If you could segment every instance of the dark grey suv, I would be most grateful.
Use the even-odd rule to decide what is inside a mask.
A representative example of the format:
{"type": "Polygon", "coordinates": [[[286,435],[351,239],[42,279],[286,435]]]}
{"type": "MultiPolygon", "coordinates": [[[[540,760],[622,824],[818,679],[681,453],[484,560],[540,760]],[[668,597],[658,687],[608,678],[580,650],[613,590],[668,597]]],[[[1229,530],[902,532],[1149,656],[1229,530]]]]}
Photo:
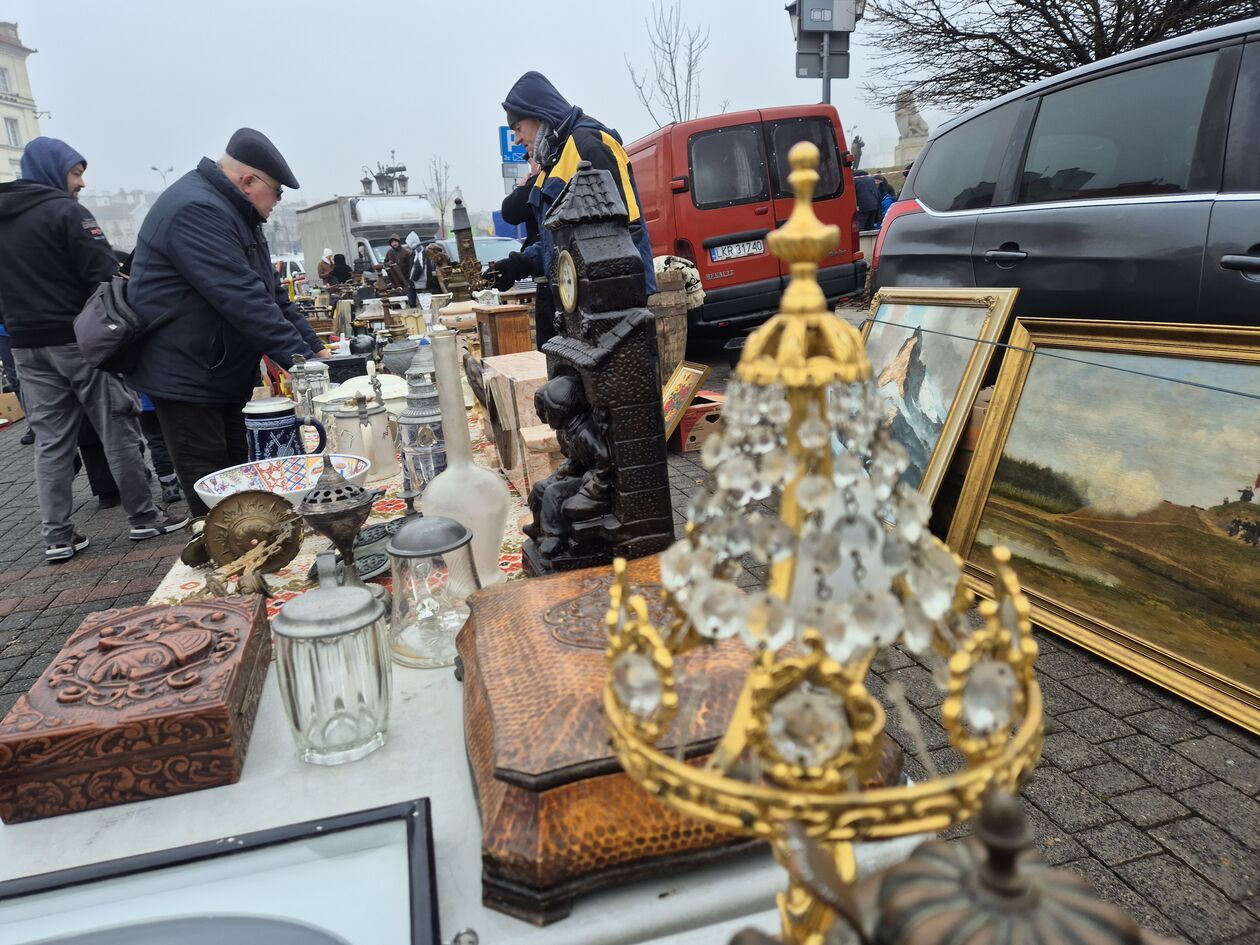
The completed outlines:
{"type": "Polygon", "coordinates": [[[1018,286],[1017,315],[1094,317],[1242,325],[1260,324],[1260,17],[1161,43],[1082,67],[1030,86],[970,112],[938,129],[916,162],[899,202],[889,211],[875,249],[873,264],[876,286],[1018,286]]]}

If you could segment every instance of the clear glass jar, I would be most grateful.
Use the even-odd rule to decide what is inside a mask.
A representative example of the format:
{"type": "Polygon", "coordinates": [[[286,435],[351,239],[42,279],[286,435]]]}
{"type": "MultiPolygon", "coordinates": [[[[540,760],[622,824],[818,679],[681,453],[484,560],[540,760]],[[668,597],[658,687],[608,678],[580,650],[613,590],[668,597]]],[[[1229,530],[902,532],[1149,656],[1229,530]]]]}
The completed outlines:
{"type": "Polygon", "coordinates": [[[384,744],[390,711],[391,677],[388,631],[384,606],[362,587],[337,586],[332,551],[319,555],[320,586],[286,603],[272,622],[280,693],[301,760],[312,764],[335,765],[363,758],[384,744]]]}
{"type": "Polygon", "coordinates": [[[480,588],[471,550],[472,531],[452,519],[434,516],[413,518],[402,526],[386,547],[392,561],[393,605],[389,632],[390,646],[394,661],[407,667],[434,668],[452,665],[456,655],[455,638],[469,615],[468,596],[480,588]]]}

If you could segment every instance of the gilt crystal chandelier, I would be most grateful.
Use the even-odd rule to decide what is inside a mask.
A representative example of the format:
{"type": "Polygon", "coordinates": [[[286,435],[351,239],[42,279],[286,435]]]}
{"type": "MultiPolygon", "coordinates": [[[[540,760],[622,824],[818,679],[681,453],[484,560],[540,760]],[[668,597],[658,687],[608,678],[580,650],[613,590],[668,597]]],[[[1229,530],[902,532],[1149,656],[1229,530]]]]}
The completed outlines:
{"type": "MultiPolygon", "coordinates": [[[[723,429],[708,439],[701,456],[717,487],[692,499],[687,535],[661,555],[661,582],[674,619],[663,627],[651,624],[645,600],[627,586],[623,561],[614,564],[605,706],[614,749],[629,775],[668,805],[732,831],[767,838],[782,860],[789,823],[826,845],[846,883],[856,879],[852,842],[944,829],[974,816],[990,789],[1017,790],[1041,754],[1042,717],[1028,607],[1004,550],[996,549],[994,585],[972,626],[974,595],[965,585],[961,560],[928,531],[929,502],[902,478],[909,459],[887,428],[860,335],[828,309],[816,276],[818,264],[838,243],[837,227],[820,224],[811,207],[819,156],[816,146],[800,142],[789,154],[796,205],[789,222],[769,236],[770,250],[790,264],[792,277],[778,314],[750,337],[727,394],[723,429]],[[880,760],[886,713],[864,683],[878,649],[894,644],[939,658],[943,726],[967,763],[961,771],[920,784],[863,789],[880,760]],[[705,764],[695,765],[657,746],[681,707],[674,659],[699,645],[738,646],[748,648],[749,673],[724,736],[705,764]],[[748,554],[768,570],[766,587],[743,590],[735,581],[748,554]]],[[[794,880],[779,901],[785,942],[821,942],[831,914],[794,880]]]]}

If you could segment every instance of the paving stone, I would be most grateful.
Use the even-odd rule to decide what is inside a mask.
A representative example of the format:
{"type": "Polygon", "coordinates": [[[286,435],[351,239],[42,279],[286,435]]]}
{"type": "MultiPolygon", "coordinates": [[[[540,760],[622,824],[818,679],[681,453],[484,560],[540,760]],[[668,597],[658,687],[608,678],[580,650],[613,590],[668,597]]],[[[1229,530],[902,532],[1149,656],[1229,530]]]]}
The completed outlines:
{"type": "Polygon", "coordinates": [[[1145,828],[1170,821],[1186,815],[1190,811],[1175,799],[1159,788],[1150,787],[1128,794],[1108,799],[1108,803],[1122,815],[1125,820],[1140,828],[1145,828]]]}
{"type": "MultiPolygon", "coordinates": [[[[1145,734],[1133,736],[1108,743],[1102,746],[1113,758],[1140,774],[1149,782],[1169,792],[1173,792],[1214,780],[1208,773],[1175,754],[1168,748],[1159,744],[1145,734]]],[[[1178,745],[1173,748],[1177,750],[1184,746],[1178,745]]]]}
{"type": "Polygon", "coordinates": [[[1088,880],[1100,898],[1122,909],[1136,920],[1143,928],[1169,936],[1179,935],[1179,931],[1175,923],[1144,898],[1136,893],[1113,872],[1095,859],[1087,857],[1064,864],[1069,869],[1088,880]]]}
{"type": "Polygon", "coordinates": [[[1040,677],[1038,681],[1041,689],[1046,716],[1059,719],[1067,713],[1090,708],[1092,704],[1084,697],[1070,689],[1061,683],[1046,677],[1040,677]]]}
{"type": "Polygon", "coordinates": [[[1177,799],[1187,807],[1255,850],[1260,850],[1260,804],[1223,782],[1218,781],[1188,789],[1178,794],[1177,799]]]}
{"type": "Polygon", "coordinates": [[[1247,794],[1254,795],[1260,791],[1260,759],[1236,745],[1214,735],[1202,739],[1175,745],[1174,750],[1203,768],[1247,794]]]}
{"type": "Polygon", "coordinates": [[[1217,827],[1198,817],[1192,817],[1154,828],[1150,834],[1171,853],[1233,899],[1242,900],[1260,893],[1260,857],[1217,827]]]}
{"type": "Polygon", "coordinates": [[[1117,762],[1108,762],[1104,764],[1071,772],[1071,777],[1095,795],[1103,800],[1147,786],[1147,782],[1139,775],[1117,762]]]}
{"type": "Polygon", "coordinates": [[[1044,766],[1035,770],[1032,778],[1024,789],[1024,795],[1055,823],[1070,833],[1083,829],[1099,826],[1118,819],[1116,812],[1074,781],[1068,775],[1053,768],[1044,766]]]}
{"type": "Polygon", "coordinates": [[[1111,866],[1161,852],[1161,847],[1146,835],[1123,821],[1118,821],[1104,826],[1076,833],[1074,837],[1104,864],[1111,866]]]}
{"type": "Polygon", "coordinates": [[[1252,921],[1241,908],[1183,864],[1168,854],[1144,858],[1116,866],[1115,871],[1126,883],[1149,901],[1159,904],[1160,910],[1174,920],[1182,933],[1208,945],[1225,942],[1251,930],[1252,921]]]}
{"type": "Polygon", "coordinates": [[[17,609],[20,602],[20,598],[8,598],[6,599],[0,599],[0,617],[6,617],[17,609]]]}
{"type": "Polygon", "coordinates": [[[1043,758],[1061,770],[1070,771],[1107,762],[1110,758],[1099,748],[1089,743],[1073,732],[1067,730],[1047,735],[1043,743],[1043,758]]]}
{"type": "Polygon", "coordinates": [[[1155,704],[1140,694],[1136,689],[1102,673],[1094,673],[1089,675],[1067,679],[1065,685],[1083,695],[1095,704],[1116,715],[1127,716],[1155,708],[1155,704]]]}
{"type": "Polygon", "coordinates": [[[1063,680],[1072,677],[1086,675],[1093,672],[1089,658],[1078,651],[1074,652],[1064,650],[1057,653],[1050,653],[1038,658],[1035,664],[1038,673],[1057,680],[1063,680]]]}
{"type": "Polygon", "coordinates": [[[880,650],[872,664],[873,671],[882,675],[889,672],[915,665],[915,661],[898,647],[887,647],[880,650]]]}
{"type": "Polygon", "coordinates": [[[1039,849],[1046,862],[1054,866],[1060,865],[1086,855],[1085,849],[1064,829],[1055,823],[1024,797],[1022,800],[1028,822],[1039,849]]]}
{"type": "Polygon", "coordinates": [[[1170,745],[1193,738],[1202,737],[1206,734],[1204,730],[1186,718],[1166,708],[1158,708],[1127,717],[1126,721],[1139,731],[1150,736],[1161,744],[1170,745]]]}
{"type": "Polygon", "coordinates": [[[1134,730],[1124,722],[1110,713],[1099,708],[1087,708],[1057,716],[1065,725],[1086,740],[1096,744],[1110,741],[1134,734],[1134,730]]]}
{"type": "Polygon", "coordinates": [[[941,704],[944,700],[944,695],[936,684],[930,672],[917,664],[882,675],[886,683],[900,683],[908,700],[915,706],[921,709],[928,709],[941,704]]]}
{"type": "Polygon", "coordinates": [[[1260,758],[1260,738],[1225,720],[1209,714],[1199,724],[1211,733],[1219,736],[1246,750],[1260,758]]]}

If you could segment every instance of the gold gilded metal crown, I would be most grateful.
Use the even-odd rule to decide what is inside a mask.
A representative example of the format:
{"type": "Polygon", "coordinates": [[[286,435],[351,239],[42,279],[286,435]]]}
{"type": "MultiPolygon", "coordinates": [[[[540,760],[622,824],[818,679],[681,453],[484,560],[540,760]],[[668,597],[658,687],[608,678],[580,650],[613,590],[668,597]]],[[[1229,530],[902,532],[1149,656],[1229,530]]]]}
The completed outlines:
{"type": "MultiPolygon", "coordinates": [[[[728,395],[725,429],[706,443],[704,462],[716,475],[718,491],[694,501],[686,536],[661,556],[662,583],[674,617],[666,626],[653,626],[643,595],[630,593],[623,560],[614,562],[604,700],[613,749],[628,774],[669,807],[727,830],[768,840],[781,864],[788,860],[788,825],[823,843],[844,882],[857,879],[853,843],[942,830],[974,817],[991,789],[1017,791],[1040,757],[1044,710],[1032,667],[1037,653],[1025,599],[1004,548],[995,549],[994,599],[979,604],[979,629],[969,623],[976,598],[961,584],[961,560],[927,532],[928,502],[900,479],[907,457],[888,433],[860,334],[828,310],[816,274],[819,262],[838,244],[838,229],[819,222],[810,201],[818,179],[819,149],[804,141],[789,152],[796,205],[787,223],[768,238],[771,251],[790,264],[791,278],[779,312],[749,338],[728,395]],[[879,647],[896,642],[940,658],[945,691],[942,724],[966,763],[962,770],[917,784],[863,788],[880,763],[886,713],[864,683],[879,647]],[[734,646],[737,635],[749,649],[749,672],[724,736],[706,763],[698,766],[656,746],[684,704],[675,659],[700,645],[734,646]],[[770,566],[767,590],[746,592],[732,583],[746,552],[770,566]],[[756,503],[778,492],[778,514],[756,512],[756,503]]],[[[778,898],[784,942],[821,945],[833,913],[793,878],[778,898]]]]}

